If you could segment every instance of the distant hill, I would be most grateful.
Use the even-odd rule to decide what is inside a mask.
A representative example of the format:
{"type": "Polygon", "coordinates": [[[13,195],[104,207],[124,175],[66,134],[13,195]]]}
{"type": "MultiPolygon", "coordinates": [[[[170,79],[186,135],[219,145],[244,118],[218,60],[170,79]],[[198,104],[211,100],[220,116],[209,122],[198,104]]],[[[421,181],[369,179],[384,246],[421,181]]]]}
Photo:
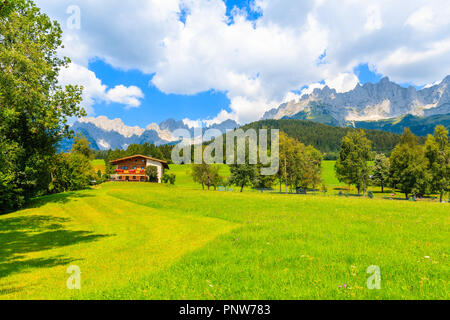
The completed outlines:
{"type": "Polygon", "coordinates": [[[427,117],[421,117],[410,115],[403,116],[398,118],[375,121],[362,121],[354,122],[353,126],[357,128],[381,130],[394,133],[402,133],[405,127],[410,128],[413,133],[419,136],[425,136],[434,132],[434,128],[438,125],[444,125],[450,132],[450,114],[443,115],[435,115],[427,117]]]}
{"type": "MultiPolygon", "coordinates": [[[[256,129],[277,129],[307,145],[311,145],[327,155],[328,159],[336,157],[340,150],[342,139],[350,131],[359,129],[345,127],[336,127],[324,124],[309,121],[290,119],[284,119],[280,120],[263,120],[246,125],[242,128],[246,130],[251,128],[256,129]]],[[[384,131],[363,129],[366,133],[368,138],[373,142],[373,148],[375,152],[389,154],[400,141],[400,135],[384,131]]],[[[421,137],[418,139],[424,144],[425,138],[421,137]]]]}

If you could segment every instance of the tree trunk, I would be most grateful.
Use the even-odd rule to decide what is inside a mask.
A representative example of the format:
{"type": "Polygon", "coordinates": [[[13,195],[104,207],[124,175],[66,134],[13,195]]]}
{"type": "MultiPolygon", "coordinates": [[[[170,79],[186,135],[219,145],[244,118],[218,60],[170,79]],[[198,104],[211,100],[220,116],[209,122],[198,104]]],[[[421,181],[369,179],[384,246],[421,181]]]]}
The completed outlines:
{"type": "Polygon", "coordinates": [[[203,182],[202,185],[202,189],[205,190],[205,187],[203,182]]]}
{"type": "Polygon", "coordinates": [[[243,191],[244,185],[242,185],[241,188],[240,192],[242,193],[243,191]]]}
{"type": "Polygon", "coordinates": [[[382,193],[384,193],[384,185],[385,184],[381,183],[382,193]]]}
{"type": "Polygon", "coordinates": [[[443,197],[444,193],[445,192],[441,191],[440,196],[440,201],[442,204],[443,201],[443,197]]]}
{"type": "Polygon", "coordinates": [[[405,193],[406,199],[407,200],[409,200],[409,196],[408,198],[409,194],[407,193],[405,193]]]}

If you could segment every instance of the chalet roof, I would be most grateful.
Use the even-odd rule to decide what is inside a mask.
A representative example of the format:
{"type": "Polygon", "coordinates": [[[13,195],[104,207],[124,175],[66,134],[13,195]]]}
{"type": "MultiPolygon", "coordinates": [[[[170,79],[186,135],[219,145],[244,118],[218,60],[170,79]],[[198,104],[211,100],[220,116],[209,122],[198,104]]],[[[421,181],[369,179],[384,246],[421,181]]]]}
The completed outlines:
{"type": "Polygon", "coordinates": [[[116,164],[122,161],[129,160],[135,158],[142,158],[150,160],[161,163],[165,169],[169,169],[168,162],[163,160],[157,159],[152,157],[141,155],[134,155],[132,156],[131,156],[114,160],[110,161],[111,164],[116,164]]]}

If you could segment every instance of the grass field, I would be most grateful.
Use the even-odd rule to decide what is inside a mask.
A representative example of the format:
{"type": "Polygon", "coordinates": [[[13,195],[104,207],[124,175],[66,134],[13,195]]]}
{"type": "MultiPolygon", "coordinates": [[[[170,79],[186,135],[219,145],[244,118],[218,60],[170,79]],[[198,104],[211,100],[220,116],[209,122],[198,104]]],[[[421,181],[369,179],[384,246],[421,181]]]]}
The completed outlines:
{"type": "Polygon", "coordinates": [[[97,159],[92,161],[92,165],[96,174],[99,170],[104,174],[106,171],[106,166],[104,160],[100,159],[97,159]]]}
{"type": "Polygon", "coordinates": [[[0,299],[450,299],[449,242],[449,204],[313,196],[201,191],[198,186],[188,184],[188,175],[182,176],[183,167],[174,167],[180,186],[133,183],[108,183],[90,190],[39,198],[29,209],[0,217],[0,299]],[[66,289],[67,268],[75,264],[81,268],[82,290],[66,289]],[[381,268],[381,290],[368,290],[366,284],[368,277],[366,270],[372,264],[381,268]]]}

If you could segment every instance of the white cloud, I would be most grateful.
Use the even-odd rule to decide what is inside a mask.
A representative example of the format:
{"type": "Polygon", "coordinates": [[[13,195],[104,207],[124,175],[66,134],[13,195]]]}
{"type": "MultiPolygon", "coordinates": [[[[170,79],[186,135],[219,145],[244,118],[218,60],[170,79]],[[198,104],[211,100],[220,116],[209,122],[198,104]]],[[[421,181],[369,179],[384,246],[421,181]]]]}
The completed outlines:
{"type": "Polygon", "coordinates": [[[326,86],[336,90],[336,92],[340,93],[347,92],[355,88],[359,81],[358,77],[352,73],[340,73],[336,77],[323,81],[326,83],[315,83],[310,85],[301,92],[301,95],[307,94],[311,94],[316,89],[322,89],[326,86]]]}
{"type": "Polygon", "coordinates": [[[375,6],[370,6],[367,10],[367,21],[365,25],[365,30],[369,31],[370,32],[375,31],[381,29],[383,24],[381,16],[381,13],[379,8],[375,6]]]}
{"type": "Polygon", "coordinates": [[[143,99],[144,95],[141,90],[141,89],[135,86],[126,87],[123,85],[119,85],[111,89],[106,93],[107,101],[109,101],[126,105],[127,108],[135,108],[140,106],[142,102],[138,99],[143,99]]]}
{"type": "Polygon", "coordinates": [[[139,107],[141,103],[140,99],[144,99],[144,95],[138,87],[133,86],[127,87],[120,85],[108,90],[107,86],[103,84],[101,80],[96,77],[95,73],[84,67],[73,63],[70,63],[68,68],[64,68],[60,71],[59,82],[62,85],[66,85],[70,84],[83,86],[83,100],[82,105],[85,109],[88,115],[94,115],[96,111],[91,107],[96,103],[102,102],[111,103],[117,103],[125,105],[128,108],[135,107],[139,107]]]}
{"type": "MultiPolygon", "coordinates": [[[[401,1],[381,0],[376,2],[363,0],[307,0],[303,1],[281,0],[255,0],[253,8],[263,14],[257,21],[247,21],[245,11],[235,10],[232,24],[227,16],[223,0],[131,0],[126,2],[115,0],[60,0],[37,0],[37,4],[65,26],[67,6],[75,4],[81,7],[81,30],[64,30],[65,53],[81,66],[87,67],[89,59],[99,58],[119,69],[137,69],[148,74],[154,74],[152,83],[164,93],[194,94],[212,89],[226,93],[231,102],[231,112],[222,111],[216,119],[232,118],[242,122],[255,120],[266,111],[289,98],[299,98],[291,93],[309,85],[305,92],[321,87],[321,81],[341,92],[352,89],[358,82],[352,70],[361,63],[369,63],[380,73],[400,83],[407,82],[423,85],[440,80],[450,73],[450,7],[447,0],[405,0],[401,1]],[[179,21],[180,5],[188,11],[185,24],[179,21]]],[[[132,107],[138,104],[140,94],[132,89],[114,88],[109,99],[116,99],[132,107]]],[[[101,81],[86,74],[88,82],[92,85],[90,97],[94,102],[102,88],[101,81]]]]}
{"type": "Polygon", "coordinates": [[[355,74],[351,73],[342,73],[340,74],[339,74],[335,77],[331,79],[327,79],[325,82],[330,88],[334,88],[337,92],[341,93],[343,92],[347,92],[354,89],[359,82],[358,78],[355,74]]]}
{"type": "Polygon", "coordinates": [[[186,118],[184,120],[183,118],[183,123],[189,127],[190,128],[199,128],[203,127],[204,123],[204,121],[199,119],[200,120],[193,120],[186,118]]]}
{"type": "Polygon", "coordinates": [[[429,30],[434,28],[435,24],[434,20],[435,16],[435,14],[432,7],[428,6],[426,6],[419,9],[410,15],[405,24],[406,25],[410,26],[419,31],[424,31],[429,30]]]}

